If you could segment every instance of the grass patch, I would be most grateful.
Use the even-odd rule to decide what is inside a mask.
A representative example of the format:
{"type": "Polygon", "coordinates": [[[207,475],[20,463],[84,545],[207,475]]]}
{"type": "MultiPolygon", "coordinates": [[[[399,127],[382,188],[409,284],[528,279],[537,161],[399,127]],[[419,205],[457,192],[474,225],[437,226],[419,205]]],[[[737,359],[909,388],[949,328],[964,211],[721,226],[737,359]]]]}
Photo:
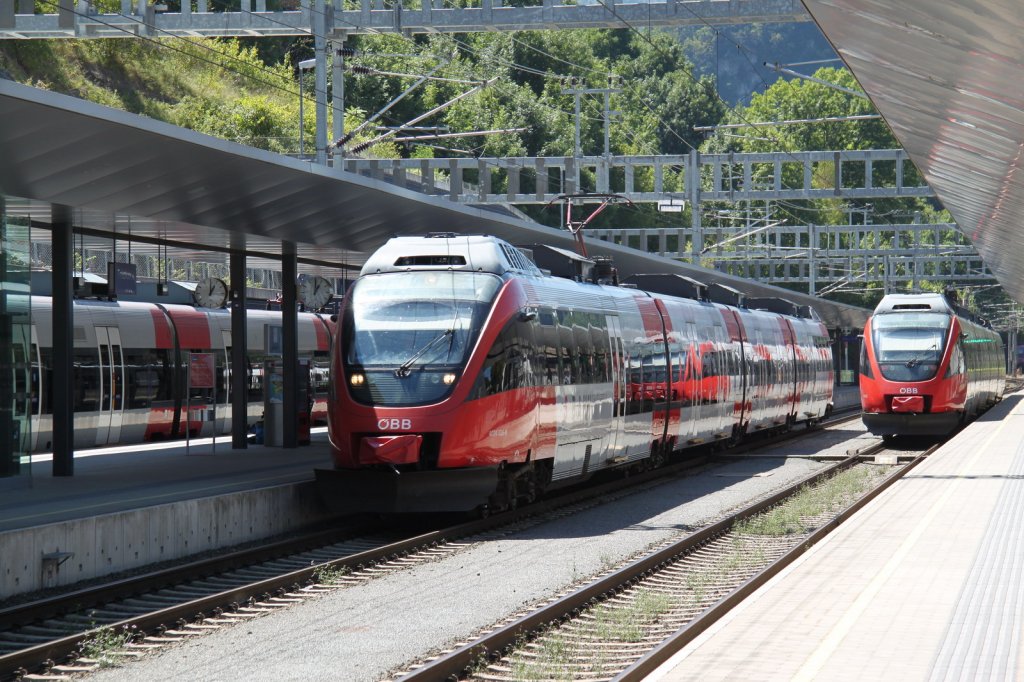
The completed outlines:
{"type": "Polygon", "coordinates": [[[512,668],[514,679],[526,682],[538,682],[542,680],[553,680],[559,682],[574,680],[574,668],[572,664],[578,653],[575,645],[560,634],[544,638],[540,642],[534,659],[521,658],[514,663],[512,668]]]}
{"type": "Polygon", "coordinates": [[[116,630],[109,627],[100,628],[79,644],[79,652],[82,657],[95,660],[100,667],[110,667],[118,665],[120,661],[113,653],[123,648],[136,637],[137,631],[134,626],[126,627],[116,630]]]}
{"type": "Polygon", "coordinates": [[[631,604],[625,608],[621,607],[600,606],[596,615],[596,634],[600,639],[628,642],[636,642],[642,639],[650,625],[658,621],[659,616],[673,608],[672,599],[667,595],[647,590],[640,590],[631,604]]]}
{"type": "Polygon", "coordinates": [[[733,527],[736,533],[743,535],[778,537],[807,532],[815,527],[817,517],[840,509],[869,488],[877,473],[866,467],[854,467],[843,471],[813,487],[806,486],[782,504],[766,512],[739,522],[733,527]]]}
{"type": "Polygon", "coordinates": [[[312,577],[318,583],[324,585],[334,585],[338,584],[347,576],[351,574],[351,569],[346,566],[337,567],[328,565],[322,565],[314,570],[312,577]]]}

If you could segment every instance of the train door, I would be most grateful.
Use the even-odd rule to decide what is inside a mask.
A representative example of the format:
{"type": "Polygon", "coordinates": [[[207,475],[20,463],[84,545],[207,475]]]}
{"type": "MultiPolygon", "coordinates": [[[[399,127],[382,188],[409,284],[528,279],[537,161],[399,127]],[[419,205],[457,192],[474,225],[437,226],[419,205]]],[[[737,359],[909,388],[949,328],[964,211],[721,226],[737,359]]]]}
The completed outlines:
{"type": "Polygon", "coordinates": [[[229,433],[231,429],[231,418],[232,414],[231,405],[231,361],[232,335],[231,331],[222,329],[222,347],[223,355],[221,365],[225,371],[217,373],[219,380],[215,398],[217,419],[214,428],[216,432],[218,423],[220,433],[229,433]]]}
{"type": "Polygon", "coordinates": [[[697,333],[697,326],[695,321],[686,321],[686,337],[684,345],[688,347],[688,360],[687,365],[689,371],[686,378],[686,391],[690,409],[691,432],[696,433],[700,431],[701,407],[703,400],[703,365],[700,353],[700,344],[697,333]]]}
{"type": "Polygon", "coordinates": [[[12,460],[3,463],[0,468],[13,465],[15,472],[19,467],[19,459],[30,452],[33,444],[29,438],[35,430],[35,423],[39,402],[33,378],[38,376],[38,365],[37,344],[35,340],[35,327],[22,323],[15,316],[15,320],[9,327],[11,333],[7,366],[10,372],[9,377],[13,391],[10,403],[11,433],[6,436],[13,445],[12,460]]]}
{"type": "Polygon", "coordinates": [[[609,337],[609,351],[607,360],[610,366],[610,376],[613,400],[611,422],[612,427],[608,439],[608,451],[613,458],[620,455],[620,449],[624,450],[622,443],[622,435],[625,393],[626,389],[623,366],[621,338],[622,334],[620,322],[617,316],[607,315],[607,333],[609,337]]]}
{"type": "Polygon", "coordinates": [[[124,408],[124,364],[119,327],[96,326],[96,334],[99,358],[100,380],[100,400],[96,434],[96,444],[100,445],[119,442],[124,408]]]}
{"type": "Polygon", "coordinates": [[[30,418],[29,451],[34,452],[38,450],[38,441],[42,418],[42,408],[48,397],[42,394],[45,389],[43,381],[43,367],[41,359],[41,351],[39,347],[37,326],[32,324],[30,335],[30,358],[31,368],[29,376],[30,384],[30,418]]]}

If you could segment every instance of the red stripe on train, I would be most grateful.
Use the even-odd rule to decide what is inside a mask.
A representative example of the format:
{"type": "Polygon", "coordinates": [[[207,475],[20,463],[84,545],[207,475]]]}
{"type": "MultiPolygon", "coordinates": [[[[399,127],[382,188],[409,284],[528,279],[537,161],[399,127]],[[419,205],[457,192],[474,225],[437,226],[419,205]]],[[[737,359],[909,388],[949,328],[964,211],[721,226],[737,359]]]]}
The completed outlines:
{"type": "Polygon", "coordinates": [[[154,330],[155,348],[160,349],[169,349],[173,348],[173,337],[170,323],[163,310],[155,307],[150,309],[150,313],[153,319],[154,325],[154,330]]]}
{"type": "Polygon", "coordinates": [[[174,309],[169,308],[168,312],[173,319],[178,333],[179,346],[183,351],[189,349],[208,349],[212,348],[209,322],[206,313],[198,310],[174,309]]]}

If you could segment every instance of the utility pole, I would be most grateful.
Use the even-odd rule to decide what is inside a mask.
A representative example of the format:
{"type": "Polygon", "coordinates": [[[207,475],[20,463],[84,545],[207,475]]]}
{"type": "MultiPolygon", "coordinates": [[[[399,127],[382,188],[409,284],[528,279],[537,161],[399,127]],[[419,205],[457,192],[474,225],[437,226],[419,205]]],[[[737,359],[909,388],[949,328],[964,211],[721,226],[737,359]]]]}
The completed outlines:
{"type": "Polygon", "coordinates": [[[316,120],[315,137],[316,155],[315,159],[316,163],[322,165],[326,165],[327,137],[327,54],[326,25],[326,7],[325,0],[314,0],[311,26],[313,30],[316,67],[315,74],[315,102],[316,120]]]}
{"type": "MultiPolygon", "coordinates": [[[[562,94],[570,94],[574,96],[575,104],[574,108],[575,118],[574,145],[574,156],[577,160],[582,156],[581,147],[581,97],[587,94],[591,95],[602,94],[604,99],[603,113],[604,123],[604,154],[606,158],[610,153],[610,119],[620,113],[610,110],[610,95],[621,92],[621,88],[596,88],[578,87],[576,79],[572,80],[570,87],[563,88],[562,94]]],[[[575,175],[575,186],[579,187],[579,164],[576,164],[575,175]]],[[[614,77],[609,76],[609,82],[614,77]]]]}
{"type": "MultiPolygon", "coordinates": [[[[333,112],[331,141],[336,144],[344,136],[344,79],[345,57],[353,54],[354,50],[345,46],[346,35],[342,33],[341,37],[330,40],[333,49],[332,72],[332,108],[333,112]]],[[[344,145],[337,145],[334,149],[334,165],[339,168],[343,168],[344,152],[344,145]]]]}

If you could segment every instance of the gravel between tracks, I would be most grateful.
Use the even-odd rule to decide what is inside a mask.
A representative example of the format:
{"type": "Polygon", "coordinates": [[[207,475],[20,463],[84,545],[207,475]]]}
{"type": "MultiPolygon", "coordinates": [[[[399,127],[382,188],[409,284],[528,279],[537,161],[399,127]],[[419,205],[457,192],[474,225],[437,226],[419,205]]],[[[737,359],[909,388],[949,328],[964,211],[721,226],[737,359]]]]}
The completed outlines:
{"type": "MultiPolygon", "coordinates": [[[[377,680],[418,654],[450,644],[619,561],[656,542],[702,524],[825,466],[812,460],[763,458],[734,460],[695,476],[675,480],[647,491],[499,539],[477,543],[445,559],[393,573],[354,588],[346,589],[150,653],[142,659],[89,675],[89,682],[134,682],[138,680],[192,681],[377,680]]],[[[774,454],[807,454],[811,451],[832,450],[835,455],[865,443],[860,422],[851,422],[820,433],[797,446],[780,446],[769,450],[774,454]]]]}

